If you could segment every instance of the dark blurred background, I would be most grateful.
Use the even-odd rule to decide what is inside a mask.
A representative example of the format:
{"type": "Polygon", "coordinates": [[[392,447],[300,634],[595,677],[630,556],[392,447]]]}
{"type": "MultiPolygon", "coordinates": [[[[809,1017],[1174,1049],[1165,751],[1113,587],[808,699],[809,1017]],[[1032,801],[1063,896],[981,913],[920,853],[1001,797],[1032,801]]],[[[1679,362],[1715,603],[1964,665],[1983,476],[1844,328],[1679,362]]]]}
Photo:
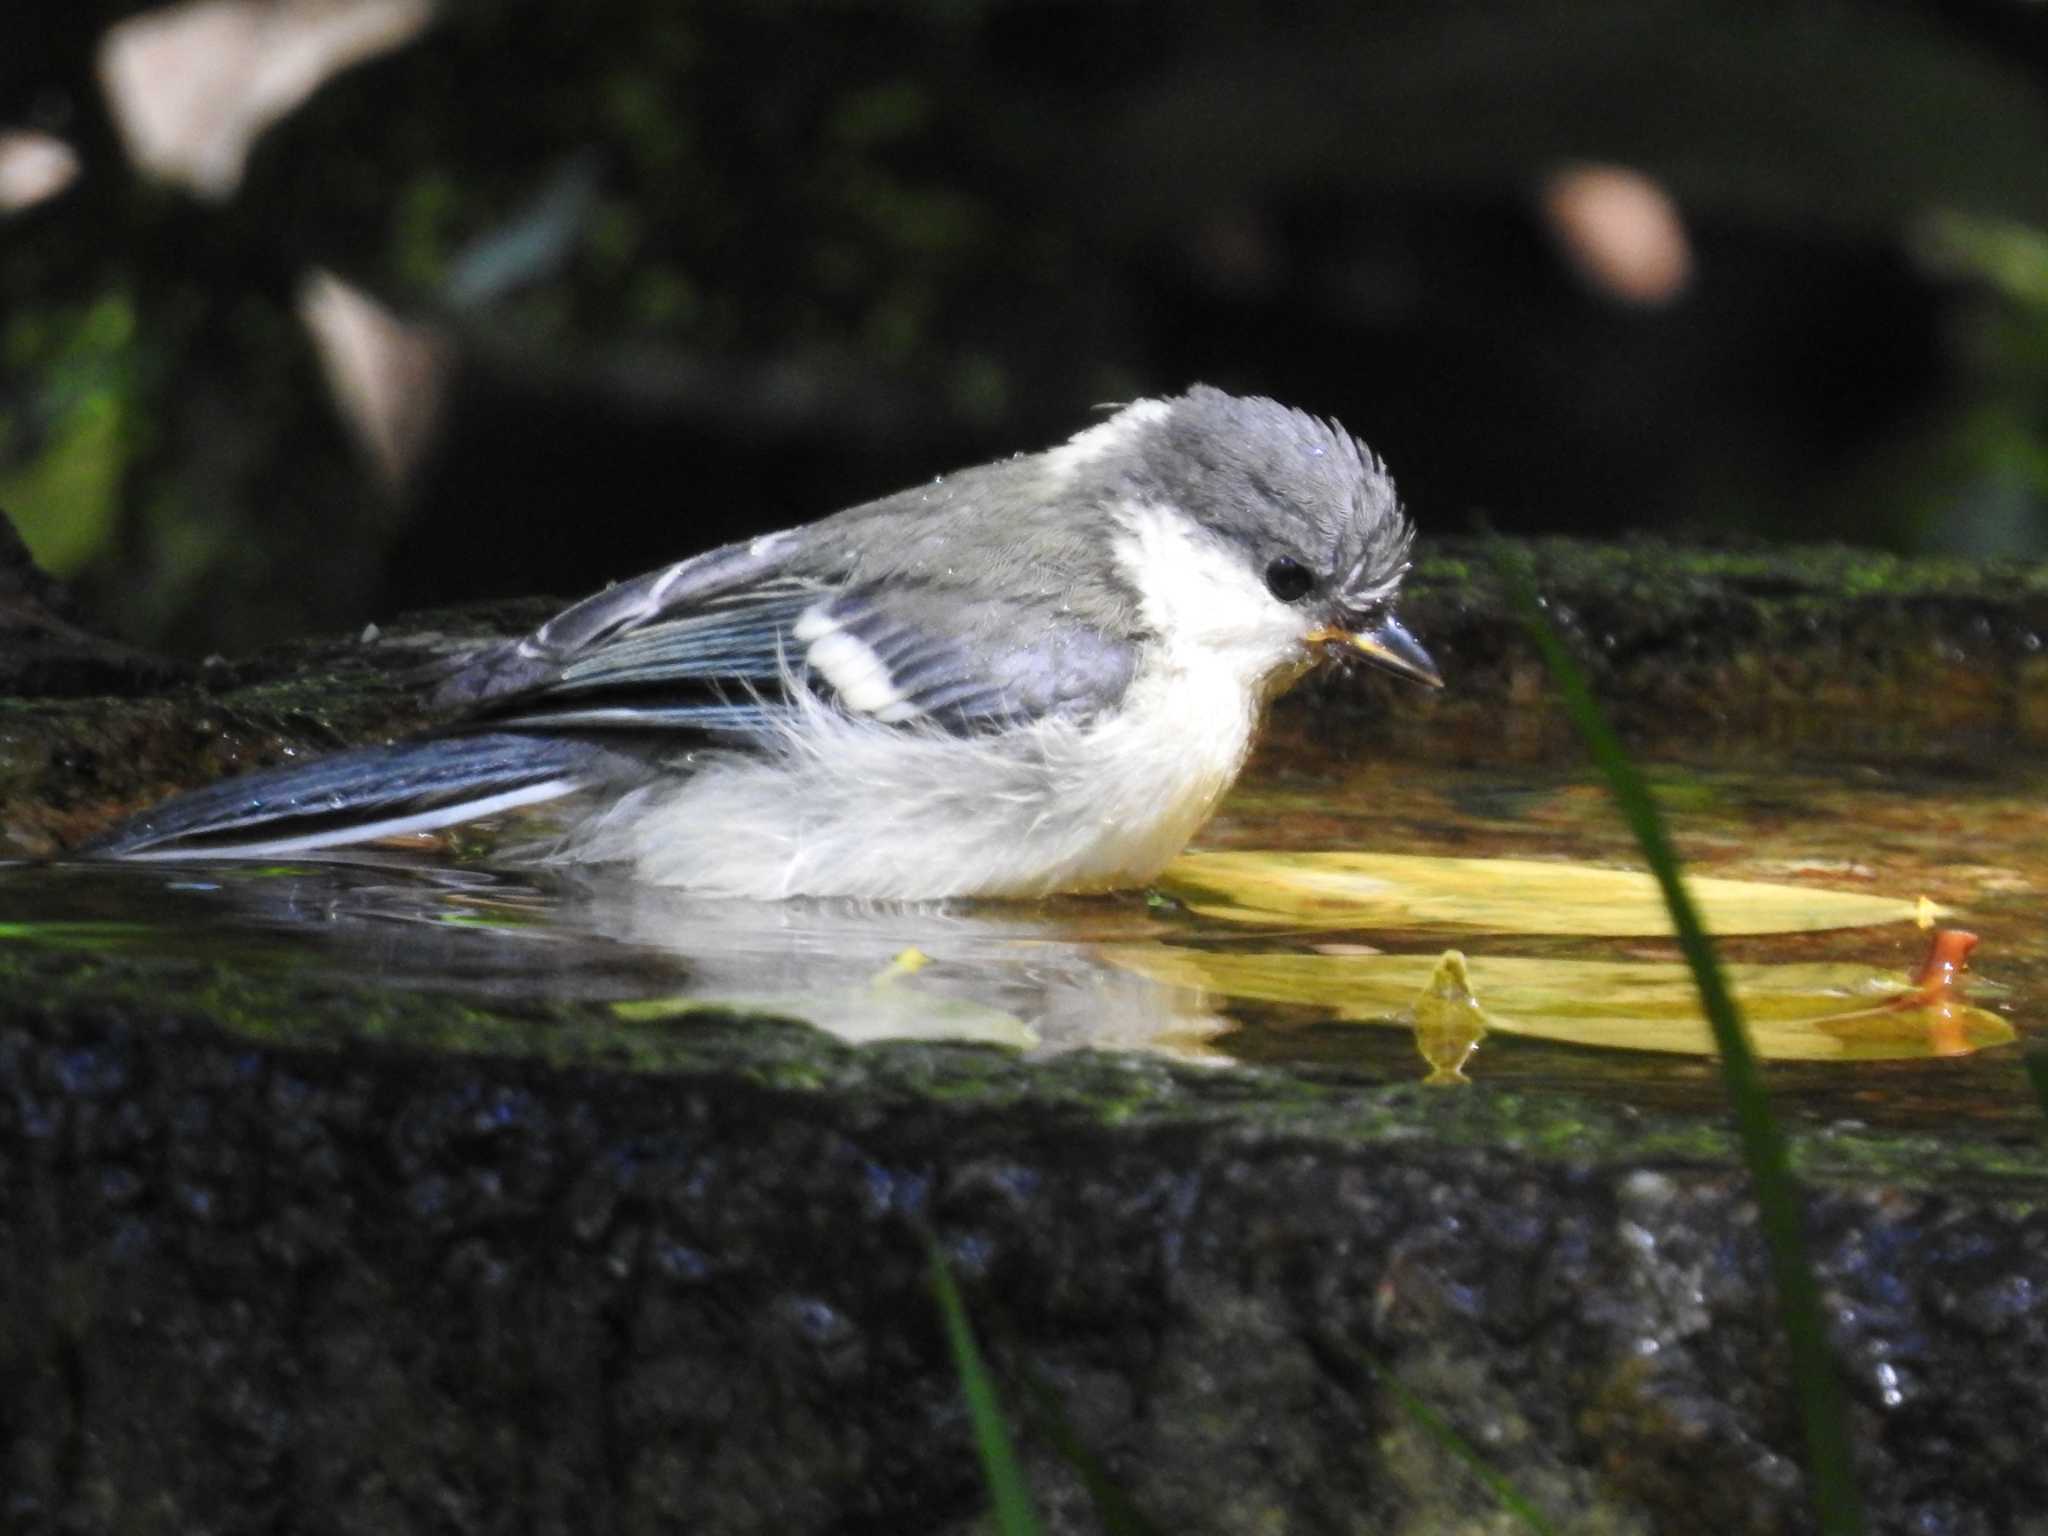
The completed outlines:
{"type": "Polygon", "coordinates": [[[489,595],[578,592],[738,534],[799,521],[981,457],[1044,446],[1087,424],[1092,406],[1204,380],[1336,415],[1388,458],[1422,527],[1777,541],[1837,538],[1922,553],[2048,556],[2048,5],[2019,0],[1786,3],[1362,4],[1144,3],[432,0],[207,0],[161,7],[76,0],[0,20],[0,506],[105,629],[192,655],[489,595]]]}

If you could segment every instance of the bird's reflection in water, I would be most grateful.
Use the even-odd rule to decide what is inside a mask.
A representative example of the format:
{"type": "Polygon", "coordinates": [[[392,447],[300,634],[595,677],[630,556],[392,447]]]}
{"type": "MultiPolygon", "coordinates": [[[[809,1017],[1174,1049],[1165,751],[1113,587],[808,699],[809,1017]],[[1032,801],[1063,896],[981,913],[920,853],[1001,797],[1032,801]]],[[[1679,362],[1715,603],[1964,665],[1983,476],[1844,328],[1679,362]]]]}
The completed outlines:
{"type": "MultiPolygon", "coordinates": [[[[78,914],[135,916],[135,948],[452,993],[500,1004],[529,1000],[609,1002],[641,1020],[721,1010],[796,1018],[853,1042],[892,1038],[967,1039],[1047,1052],[1082,1048],[1161,1051],[1186,1059],[1222,1060],[1208,1043],[1231,1026],[1207,1010],[1204,992],[1109,963],[1097,946],[1141,944],[1166,926],[1138,898],[1073,899],[1035,904],[906,904],[819,900],[767,903],[703,898],[595,871],[503,870],[373,855],[277,865],[79,865],[35,870],[32,888],[15,887],[45,925],[78,914]]],[[[0,918],[13,910],[11,871],[0,874],[0,918]]]]}
{"type": "Polygon", "coordinates": [[[1096,953],[1099,944],[1143,942],[1161,927],[1140,902],[1072,900],[1031,906],[860,903],[839,901],[761,903],[709,900],[625,880],[590,879],[557,885],[552,925],[677,959],[685,977],[679,995],[705,1004],[783,1011],[850,1040],[911,1037],[982,1039],[1046,1052],[1083,1047],[1158,1050],[1181,1056],[1210,1057],[1207,1041],[1230,1026],[1202,1008],[1201,993],[1108,963],[1096,953]]]}

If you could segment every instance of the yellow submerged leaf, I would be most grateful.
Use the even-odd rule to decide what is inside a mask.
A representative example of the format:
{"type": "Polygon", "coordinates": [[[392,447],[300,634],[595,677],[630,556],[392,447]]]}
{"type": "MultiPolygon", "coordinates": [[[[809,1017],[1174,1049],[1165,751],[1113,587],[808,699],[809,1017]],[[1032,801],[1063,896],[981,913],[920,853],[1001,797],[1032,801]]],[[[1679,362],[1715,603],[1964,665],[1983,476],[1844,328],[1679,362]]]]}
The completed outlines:
{"type": "MultiPolygon", "coordinates": [[[[1610,937],[1668,935],[1672,930],[1660,890],[1649,874],[1559,862],[1343,852],[1222,851],[1185,854],[1167,868],[1159,884],[1203,916],[1260,924],[1439,929],[1610,937]]],[[[1690,877],[1686,883],[1709,930],[1722,935],[1777,933],[1867,926],[1914,919],[1919,911],[1912,901],[1864,894],[1709,877],[1690,877]]]]}
{"type": "MultiPolygon", "coordinates": [[[[1725,968],[1758,1053],[1774,1060],[1904,1059],[1965,1053],[2014,1041],[2016,1033],[2002,1017],[1952,998],[1924,992],[1901,975],[1847,962],[1782,965],[1734,965],[1725,968]]],[[[1460,980],[1470,987],[1465,999],[1492,1032],[1617,1049],[1707,1055],[1715,1049],[1688,970],[1680,964],[1475,957],[1466,962],[1460,980]]],[[[1159,981],[1230,998],[1303,1004],[1329,1009],[1342,1019],[1410,1027],[1433,1022],[1417,1016],[1422,993],[1441,998],[1442,961],[1435,955],[1358,955],[1249,954],[1134,944],[1107,949],[1107,958],[1159,981]]]]}

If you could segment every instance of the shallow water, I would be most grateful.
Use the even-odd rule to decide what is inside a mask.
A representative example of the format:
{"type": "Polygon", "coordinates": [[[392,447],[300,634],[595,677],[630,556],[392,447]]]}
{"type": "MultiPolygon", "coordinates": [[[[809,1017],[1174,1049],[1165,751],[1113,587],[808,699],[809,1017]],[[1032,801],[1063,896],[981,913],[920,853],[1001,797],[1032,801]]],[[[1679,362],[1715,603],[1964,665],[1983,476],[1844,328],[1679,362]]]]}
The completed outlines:
{"type": "MultiPolygon", "coordinates": [[[[847,1038],[959,1037],[1048,1052],[1087,1046],[1153,1051],[1225,1066],[1237,1061],[1368,1082],[1429,1076],[1411,1017],[1339,1018],[1331,1006],[1256,1001],[1156,977],[1147,954],[1436,954],[1455,946],[1471,959],[1483,1003],[1488,959],[1675,961],[1670,940],[1336,926],[1259,929],[1202,916],[1155,894],[1013,906],[880,907],[830,901],[765,905],[702,901],[599,874],[465,865],[422,854],[383,854],[281,865],[18,866],[0,870],[0,942],[161,955],[455,993],[483,1000],[592,999],[630,1005],[627,1015],[687,1029],[691,1008],[725,1007],[802,1019],[847,1038]]],[[[1979,936],[1969,999],[2027,1034],[2041,1025],[2048,964],[2048,774],[2030,764],[1822,762],[1755,768],[1653,763],[1650,773],[1692,873],[1933,900],[1979,936]]],[[[1251,777],[1199,841],[1211,849],[1352,849],[1634,866],[1634,846],[1587,770],[1334,763],[1299,760],[1251,777]]],[[[1910,1128],[2033,1126],[2037,1116],[2014,1045],[1915,1060],[1772,1063],[1768,1076],[1782,1110],[1799,1118],[1910,1128]]],[[[1714,1063],[1704,1057],[1488,1033],[1462,1070],[1471,1082],[1573,1091],[1665,1110],[1714,1111],[1722,1100],[1714,1063]]],[[[1907,976],[1925,954],[1929,936],[1905,924],[1725,939],[1723,957],[1737,963],[1854,962],[1907,976]]]]}

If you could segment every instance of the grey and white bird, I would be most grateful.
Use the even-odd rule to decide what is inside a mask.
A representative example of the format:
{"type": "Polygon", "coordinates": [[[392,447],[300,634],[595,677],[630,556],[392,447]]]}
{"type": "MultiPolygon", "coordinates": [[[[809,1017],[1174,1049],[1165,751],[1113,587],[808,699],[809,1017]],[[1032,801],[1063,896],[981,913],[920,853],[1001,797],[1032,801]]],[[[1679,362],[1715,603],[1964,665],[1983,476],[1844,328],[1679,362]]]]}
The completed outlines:
{"type": "Polygon", "coordinates": [[[126,859],[272,857],[442,827],[570,796],[574,816],[546,858],[625,863],[640,879],[728,897],[1023,897],[1141,885],[1165,867],[1215,809],[1247,760],[1268,702],[1327,655],[1351,656],[1434,686],[1437,668],[1392,612],[1413,537],[1383,464],[1342,427],[1275,403],[1198,386],[1177,397],[1138,400],[1051,450],[970,468],[797,528],[735,543],[601,591],[524,637],[463,657],[439,690],[453,722],[423,736],[242,776],[176,798],[114,829],[82,852],[126,859]]]}

